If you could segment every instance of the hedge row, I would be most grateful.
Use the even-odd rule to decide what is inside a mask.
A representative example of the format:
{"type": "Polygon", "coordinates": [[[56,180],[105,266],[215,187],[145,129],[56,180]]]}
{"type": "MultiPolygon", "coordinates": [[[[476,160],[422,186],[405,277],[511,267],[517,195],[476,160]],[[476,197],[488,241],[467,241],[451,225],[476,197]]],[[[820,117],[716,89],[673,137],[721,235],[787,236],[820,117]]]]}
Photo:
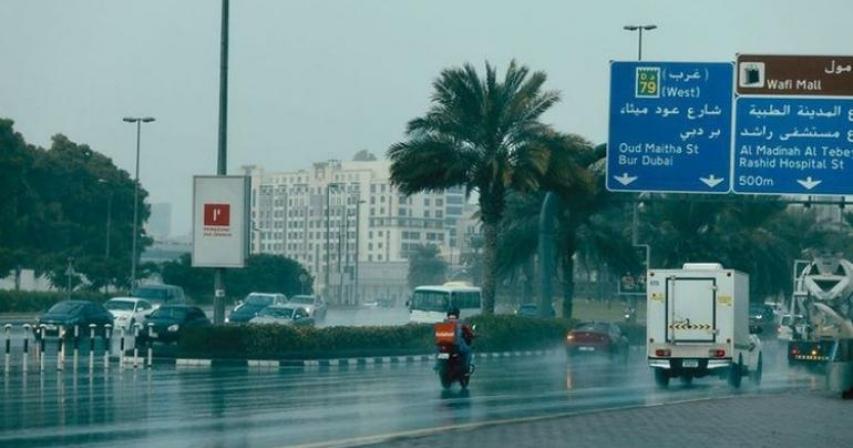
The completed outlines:
{"type": "MultiPolygon", "coordinates": [[[[54,291],[47,292],[39,291],[26,291],[0,290],[0,313],[28,313],[41,312],[45,311],[54,304],[67,299],[67,293],[54,291]]],[[[71,295],[72,299],[81,300],[89,300],[101,303],[113,296],[94,291],[75,291],[71,295]]]]}
{"type": "MultiPolygon", "coordinates": [[[[431,352],[434,348],[432,325],[409,324],[401,326],[371,327],[337,327],[321,328],[267,325],[259,326],[218,326],[189,329],[182,335],[178,349],[181,356],[198,357],[267,359],[313,357],[311,358],[370,356],[388,356],[431,352]]],[[[470,323],[477,325],[477,338],[474,343],[475,351],[503,351],[553,348],[560,345],[572,324],[571,320],[537,319],[513,316],[479,316],[471,319],[470,323]]]]}

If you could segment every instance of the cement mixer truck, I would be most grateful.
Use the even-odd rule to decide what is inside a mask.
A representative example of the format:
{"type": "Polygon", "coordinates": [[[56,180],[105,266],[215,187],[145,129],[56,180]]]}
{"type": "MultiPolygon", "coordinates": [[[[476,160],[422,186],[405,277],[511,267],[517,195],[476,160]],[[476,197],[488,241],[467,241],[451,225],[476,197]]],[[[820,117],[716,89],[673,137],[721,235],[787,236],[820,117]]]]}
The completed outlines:
{"type": "Polygon", "coordinates": [[[791,326],[792,337],[788,344],[788,363],[823,364],[836,361],[850,361],[848,352],[853,338],[853,263],[843,258],[841,254],[824,251],[814,254],[813,260],[798,272],[794,280],[794,292],[789,305],[791,315],[801,315],[805,318],[791,326]]]}
{"type": "Polygon", "coordinates": [[[835,359],[834,352],[838,350],[838,341],[844,339],[853,339],[853,269],[853,263],[836,254],[824,251],[815,254],[813,261],[799,272],[794,282],[794,293],[789,306],[791,315],[801,315],[806,318],[792,326],[792,340],[788,342],[788,358],[789,362],[824,363],[835,359]]]}

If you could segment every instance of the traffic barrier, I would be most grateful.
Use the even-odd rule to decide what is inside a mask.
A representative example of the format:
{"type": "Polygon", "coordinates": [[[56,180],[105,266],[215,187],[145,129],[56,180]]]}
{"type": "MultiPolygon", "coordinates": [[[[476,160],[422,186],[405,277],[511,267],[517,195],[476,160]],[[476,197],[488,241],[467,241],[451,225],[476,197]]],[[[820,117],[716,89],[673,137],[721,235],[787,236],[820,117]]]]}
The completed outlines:
{"type": "Polygon", "coordinates": [[[105,350],[104,348],[104,369],[109,371],[110,359],[110,355],[112,351],[112,335],[113,327],[109,324],[104,325],[105,350]]]}
{"type": "Polygon", "coordinates": [[[141,323],[134,323],[133,328],[134,333],[133,346],[133,367],[134,369],[138,368],[138,349],[139,331],[141,327],[141,323]]]}
{"type": "Polygon", "coordinates": [[[45,333],[46,329],[44,324],[39,326],[39,366],[40,372],[44,372],[45,360],[45,333]]]}
{"type": "Polygon", "coordinates": [[[150,368],[152,367],[153,357],[153,323],[148,322],[147,327],[148,331],[147,346],[147,367],[150,368]]]}
{"type": "Polygon", "coordinates": [[[63,370],[65,345],[64,342],[65,334],[64,327],[60,325],[58,331],[58,339],[57,362],[57,370],[59,371],[63,370]]]}
{"type": "Polygon", "coordinates": [[[94,367],[95,337],[96,329],[96,324],[89,324],[90,333],[89,354],[89,369],[90,373],[93,371],[94,367]]]}
{"type": "Polygon", "coordinates": [[[5,353],[4,372],[8,373],[10,368],[11,346],[11,331],[12,325],[7,323],[4,327],[5,333],[5,353]]]}
{"type": "Polygon", "coordinates": [[[119,335],[120,339],[119,344],[120,351],[119,356],[119,368],[122,369],[124,368],[125,341],[125,331],[124,327],[120,327],[119,335]]]}
{"type": "Polygon", "coordinates": [[[31,330],[35,333],[34,327],[29,324],[23,324],[24,334],[23,348],[22,369],[23,373],[27,373],[28,368],[29,342],[29,334],[31,330]]]}
{"type": "Polygon", "coordinates": [[[78,366],[79,344],[79,326],[75,324],[74,329],[74,335],[73,358],[72,367],[75,372],[78,366]]]}

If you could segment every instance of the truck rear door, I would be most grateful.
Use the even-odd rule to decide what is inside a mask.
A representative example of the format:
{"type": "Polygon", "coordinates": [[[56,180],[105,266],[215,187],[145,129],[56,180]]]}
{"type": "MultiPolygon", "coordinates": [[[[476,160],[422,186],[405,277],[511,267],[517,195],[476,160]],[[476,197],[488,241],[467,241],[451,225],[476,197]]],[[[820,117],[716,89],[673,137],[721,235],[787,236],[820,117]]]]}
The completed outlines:
{"type": "Polygon", "coordinates": [[[666,316],[667,338],[668,342],[715,342],[716,312],[716,278],[671,277],[667,279],[666,297],[667,311],[666,316]]]}

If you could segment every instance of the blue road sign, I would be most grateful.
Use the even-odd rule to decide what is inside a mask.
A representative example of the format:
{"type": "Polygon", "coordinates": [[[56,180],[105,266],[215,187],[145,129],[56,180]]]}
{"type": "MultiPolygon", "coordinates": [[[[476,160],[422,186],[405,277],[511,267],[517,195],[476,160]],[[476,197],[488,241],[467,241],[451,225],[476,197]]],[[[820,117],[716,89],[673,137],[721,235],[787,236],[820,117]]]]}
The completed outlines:
{"type": "Polygon", "coordinates": [[[853,194],[853,99],[830,99],[763,97],[741,97],[736,99],[736,116],[734,158],[734,190],[738,193],[773,194],[843,195],[853,194]]]}
{"type": "Polygon", "coordinates": [[[610,115],[607,162],[607,189],[613,191],[632,191],[724,193],[730,191],[730,177],[733,77],[733,63],[639,62],[613,62],[611,66],[610,115]]]}

